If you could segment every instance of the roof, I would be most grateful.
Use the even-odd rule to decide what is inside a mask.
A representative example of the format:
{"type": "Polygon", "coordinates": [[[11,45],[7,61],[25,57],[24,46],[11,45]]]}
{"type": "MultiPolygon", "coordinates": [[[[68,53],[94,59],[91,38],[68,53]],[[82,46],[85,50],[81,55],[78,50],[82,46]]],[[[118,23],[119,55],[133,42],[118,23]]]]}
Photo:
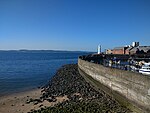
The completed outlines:
{"type": "Polygon", "coordinates": [[[146,52],[150,50],[150,46],[137,46],[139,47],[135,47],[130,51],[135,51],[140,50],[138,51],[144,50],[142,51],[146,52]]]}
{"type": "Polygon", "coordinates": [[[132,45],[131,47],[129,47],[125,50],[131,51],[129,50],[133,49],[132,45]]]}

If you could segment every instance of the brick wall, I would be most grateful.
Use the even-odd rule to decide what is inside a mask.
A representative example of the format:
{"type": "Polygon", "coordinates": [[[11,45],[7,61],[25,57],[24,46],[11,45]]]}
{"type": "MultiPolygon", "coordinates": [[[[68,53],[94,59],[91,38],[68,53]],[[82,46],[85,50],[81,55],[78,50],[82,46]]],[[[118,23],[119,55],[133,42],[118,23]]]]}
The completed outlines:
{"type": "Polygon", "coordinates": [[[124,49],[114,49],[113,52],[113,54],[124,54],[124,49]]]}

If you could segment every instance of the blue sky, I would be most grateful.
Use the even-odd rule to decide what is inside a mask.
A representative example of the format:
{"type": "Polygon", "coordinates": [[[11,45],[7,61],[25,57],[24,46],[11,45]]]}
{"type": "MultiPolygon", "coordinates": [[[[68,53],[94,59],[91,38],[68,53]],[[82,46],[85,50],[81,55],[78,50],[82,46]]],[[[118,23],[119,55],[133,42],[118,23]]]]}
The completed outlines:
{"type": "Polygon", "coordinates": [[[102,49],[112,48],[117,46],[128,45],[133,41],[139,41],[141,45],[150,45],[150,0],[0,0],[0,50],[21,49],[37,49],[60,50],[79,50],[96,51],[98,43],[102,45],[102,49]]]}

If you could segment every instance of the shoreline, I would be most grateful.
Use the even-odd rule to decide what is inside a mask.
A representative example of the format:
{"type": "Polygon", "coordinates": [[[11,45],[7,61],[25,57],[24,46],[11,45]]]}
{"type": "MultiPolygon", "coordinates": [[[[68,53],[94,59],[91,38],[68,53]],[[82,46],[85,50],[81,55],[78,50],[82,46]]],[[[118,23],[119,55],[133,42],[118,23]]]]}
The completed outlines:
{"type": "Polygon", "coordinates": [[[14,91],[0,94],[0,99],[4,97],[12,96],[13,95],[17,95],[23,93],[29,92],[34,90],[41,89],[41,86],[40,88],[38,87],[33,87],[35,88],[31,88],[27,89],[27,88],[17,91],[14,91]]]}
{"type": "Polygon", "coordinates": [[[10,95],[7,95],[0,97],[0,113],[25,113],[30,112],[34,110],[38,110],[39,109],[48,107],[53,106],[58,103],[60,102],[64,102],[62,101],[67,100],[67,96],[59,97],[57,97],[57,101],[55,102],[50,102],[46,101],[46,100],[40,103],[33,102],[27,103],[28,100],[33,99],[39,99],[41,97],[42,93],[42,89],[38,88],[30,90],[17,93],[14,93],[10,95]]]}
{"type": "Polygon", "coordinates": [[[25,113],[31,111],[28,109],[33,109],[33,106],[31,105],[27,105],[26,103],[27,99],[32,98],[39,98],[39,97],[41,94],[41,89],[31,89],[33,90],[24,91],[17,93],[10,94],[6,95],[0,97],[0,112],[5,113],[18,113],[22,112],[25,113]]]}
{"type": "Polygon", "coordinates": [[[94,88],[94,86],[85,80],[85,78],[81,75],[80,74],[78,70],[78,65],[76,64],[67,64],[69,65],[65,65],[60,68],[59,69],[47,85],[43,88],[44,93],[41,98],[43,100],[51,99],[49,100],[51,101],[55,100],[56,97],[61,96],[67,96],[67,101],[64,101],[61,103],[56,104],[55,106],[43,109],[37,110],[30,113],[42,113],[40,112],[47,113],[58,113],[58,111],[60,111],[66,113],[71,113],[82,112],[91,113],[95,112],[99,113],[103,112],[114,113],[118,112],[123,113],[129,113],[133,112],[131,111],[127,108],[121,104],[112,97],[105,93],[103,90],[94,88]]]}
{"type": "Polygon", "coordinates": [[[33,92],[38,90],[42,90],[39,88],[31,88],[33,89],[24,90],[11,93],[7,93],[7,94],[0,95],[0,100],[3,98],[11,97],[16,96],[18,96],[29,93],[29,92],[33,92]]]}
{"type": "Polygon", "coordinates": [[[98,91],[94,89],[92,85],[85,81],[85,80],[79,73],[77,64],[69,64],[63,66],[57,70],[56,74],[51,78],[47,85],[41,88],[37,88],[32,90],[22,92],[0,97],[0,113],[33,113],[48,112],[57,113],[57,111],[60,111],[65,112],[69,113],[73,111],[80,111],[84,112],[91,113],[94,111],[101,112],[99,111],[108,112],[120,112],[124,113],[125,112],[130,113],[130,110],[120,104],[115,100],[111,97],[103,92],[102,90],[98,91]]]}

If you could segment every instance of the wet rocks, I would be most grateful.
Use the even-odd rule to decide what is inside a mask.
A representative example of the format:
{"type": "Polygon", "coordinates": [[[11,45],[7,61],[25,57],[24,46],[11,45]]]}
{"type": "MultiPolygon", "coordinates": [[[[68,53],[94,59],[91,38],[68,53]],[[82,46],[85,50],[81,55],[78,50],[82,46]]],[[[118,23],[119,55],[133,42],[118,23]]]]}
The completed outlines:
{"type": "Polygon", "coordinates": [[[96,91],[91,84],[90,84],[84,80],[84,79],[79,73],[77,64],[69,64],[71,65],[66,65],[60,68],[55,75],[43,89],[42,91],[43,95],[39,98],[42,100],[46,100],[50,102],[56,101],[56,97],[58,96],[62,96],[67,95],[67,97],[70,99],[61,103],[56,104],[55,106],[51,107],[36,111],[33,112],[36,113],[42,113],[40,112],[49,113],[58,113],[58,111],[64,112],[65,113],[76,112],[80,112],[93,113],[98,112],[96,113],[111,112],[118,112],[122,113],[127,112],[131,112],[130,110],[126,108],[121,105],[111,97],[106,94],[102,91],[96,91]]]}
{"type": "Polygon", "coordinates": [[[58,100],[53,96],[46,99],[48,102],[56,102],[58,100]]]}
{"type": "Polygon", "coordinates": [[[34,105],[38,105],[37,104],[42,102],[42,99],[33,99],[31,98],[26,100],[26,104],[33,103],[34,105]]]}

